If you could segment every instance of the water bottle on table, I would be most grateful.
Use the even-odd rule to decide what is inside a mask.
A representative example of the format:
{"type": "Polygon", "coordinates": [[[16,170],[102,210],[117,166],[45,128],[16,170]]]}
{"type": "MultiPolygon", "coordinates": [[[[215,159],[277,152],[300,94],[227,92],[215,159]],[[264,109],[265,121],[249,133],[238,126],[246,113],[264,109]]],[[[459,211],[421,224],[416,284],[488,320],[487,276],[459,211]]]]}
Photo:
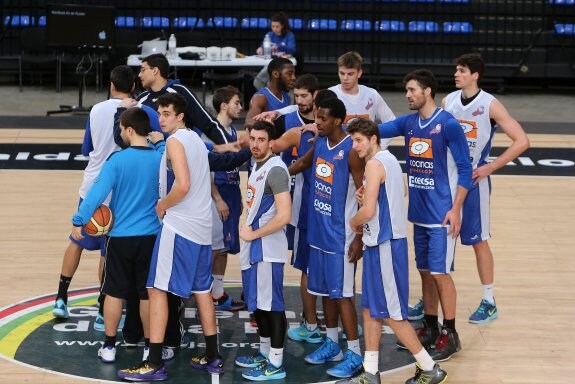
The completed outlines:
{"type": "Polygon", "coordinates": [[[178,58],[177,49],[176,51],[177,43],[176,38],[174,34],[171,34],[169,38],[168,45],[168,58],[171,59],[176,59],[178,58]]]}
{"type": "Polygon", "coordinates": [[[268,34],[266,34],[263,41],[263,48],[264,58],[267,59],[271,59],[271,40],[268,34]]]}

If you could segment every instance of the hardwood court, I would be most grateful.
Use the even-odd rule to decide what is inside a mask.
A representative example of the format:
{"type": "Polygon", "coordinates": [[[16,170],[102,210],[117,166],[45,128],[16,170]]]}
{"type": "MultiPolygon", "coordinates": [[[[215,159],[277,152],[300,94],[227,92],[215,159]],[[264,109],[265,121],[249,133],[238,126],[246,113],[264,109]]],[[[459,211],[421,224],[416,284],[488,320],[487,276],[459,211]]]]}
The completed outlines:
{"type": "MultiPolygon", "coordinates": [[[[481,294],[472,248],[459,246],[457,251],[455,280],[458,290],[457,326],[464,349],[443,365],[449,374],[448,383],[482,384],[487,383],[567,383],[573,372],[573,348],[571,322],[575,315],[575,260],[574,256],[575,240],[571,229],[575,227],[575,178],[493,176],[492,227],[493,238],[490,242],[496,260],[496,296],[500,317],[491,324],[480,326],[469,324],[467,318],[480,302],[481,294]]],[[[82,179],[82,171],[22,171],[0,170],[1,199],[0,282],[0,307],[33,297],[56,291],[62,257],[70,229],[70,219],[76,208],[77,191],[82,179]]],[[[1,383],[78,383],[80,379],[65,377],[0,359],[1,383]]],[[[12,130],[4,129],[0,131],[0,142],[80,142],[83,131],[12,130]]],[[[85,253],[70,289],[96,285],[97,253],[85,253]]],[[[530,135],[533,146],[575,148],[575,136],[530,135]]],[[[413,372],[412,368],[384,376],[382,383],[403,383],[413,372]]],[[[412,263],[411,303],[415,302],[420,294],[419,278],[412,263]]],[[[239,279],[238,259],[231,257],[226,278],[239,279]]],[[[300,278],[291,267],[286,267],[286,281],[296,283],[300,278]]],[[[501,145],[506,141],[497,137],[494,146],[501,145]]],[[[93,361],[87,361],[86,366],[99,363],[95,355],[93,361]]]]}

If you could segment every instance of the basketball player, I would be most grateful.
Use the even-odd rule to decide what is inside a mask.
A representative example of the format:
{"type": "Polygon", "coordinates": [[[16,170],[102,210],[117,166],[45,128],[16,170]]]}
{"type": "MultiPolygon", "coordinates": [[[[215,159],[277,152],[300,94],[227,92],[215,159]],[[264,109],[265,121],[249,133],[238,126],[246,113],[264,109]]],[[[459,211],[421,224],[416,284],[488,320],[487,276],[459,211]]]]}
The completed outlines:
{"type": "MultiPolygon", "coordinates": [[[[435,105],[434,97],[438,84],[433,74],[428,70],[416,70],[405,76],[404,81],[409,108],[418,112],[399,117],[393,121],[379,125],[381,137],[405,136],[409,199],[408,219],[414,224],[414,242],[417,267],[422,279],[422,289],[425,308],[424,325],[419,334],[421,343],[426,347],[436,345],[431,355],[434,360],[439,361],[447,360],[462,347],[455,326],[456,304],[456,289],[450,273],[454,270],[455,243],[461,227],[461,210],[468,190],[471,186],[471,167],[467,142],[458,122],[448,113],[435,105]],[[440,333],[437,326],[439,300],[443,311],[443,326],[440,333]]],[[[397,346],[405,347],[402,343],[397,346]]]]}
{"type": "Polygon", "coordinates": [[[136,291],[140,299],[140,312],[144,328],[144,336],[148,338],[148,295],[145,288],[148,271],[156,236],[160,228],[160,223],[154,209],[157,199],[158,173],[153,171],[158,170],[164,147],[163,139],[156,144],[156,150],[148,146],[146,137],[150,131],[150,121],[146,112],[139,108],[133,108],[120,115],[121,137],[129,147],[110,156],[105,163],[73,219],[72,237],[78,241],[84,238],[81,227],[89,222],[93,213],[112,192],[110,207],[114,215],[114,224],[108,235],[106,260],[102,291],[107,296],[104,303],[105,329],[106,335],[104,345],[98,350],[98,355],[103,362],[110,363],[115,362],[116,350],[115,346],[118,325],[122,314],[123,300],[136,291]]]}
{"type": "Polygon", "coordinates": [[[162,359],[163,342],[167,323],[168,313],[167,291],[182,298],[189,298],[190,292],[194,294],[206,342],[206,353],[191,360],[192,367],[205,370],[215,374],[224,373],[223,362],[218,352],[216,322],[214,307],[210,292],[212,283],[211,270],[211,231],[212,221],[210,207],[210,179],[207,152],[203,143],[196,133],[185,128],[186,103],[184,98],[176,93],[166,93],[158,98],[157,102],[161,129],[170,134],[160,166],[160,198],[156,206],[157,215],[164,221],[154,248],[147,285],[150,302],[150,344],[148,358],[136,367],[119,371],[118,376],[123,379],[134,381],[155,381],[167,379],[168,375],[162,359]]]}
{"type": "Polygon", "coordinates": [[[350,379],[336,382],[342,384],[349,383],[379,384],[379,347],[383,318],[416,359],[416,375],[407,382],[435,384],[444,382],[447,375],[433,360],[421,344],[413,328],[407,320],[409,281],[407,243],[407,214],[404,201],[405,190],[402,170],[396,158],[389,151],[381,149],[378,127],[374,122],[363,118],[353,119],[346,129],[352,138],[353,146],[360,158],[366,159],[364,184],[357,194],[361,207],[350,222],[350,227],[363,234],[363,241],[365,248],[363,254],[362,301],[366,348],[364,360],[364,371],[350,379]]]}
{"type": "Polygon", "coordinates": [[[281,379],[287,377],[283,365],[283,349],[287,324],[283,294],[283,279],[284,265],[287,260],[288,253],[285,227],[291,220],[291,199],[289,191],[289,173],[281,158],[272,154],[270,143],[274,128],[270,122],[256,122],[249,129],[249,137],[250,149],[255,160],[255,166],[249,178],[246,204],[248,208],[246,223],[240,230],[240,235],[243,241],[241,252],[242,283],[248,310],[254,313],[260,335],[260,348],[258,354],[251,356],[238,356],[235,361],[238,366],[249,368],[241,374],[246,380],[261,381],[281,379]]]}

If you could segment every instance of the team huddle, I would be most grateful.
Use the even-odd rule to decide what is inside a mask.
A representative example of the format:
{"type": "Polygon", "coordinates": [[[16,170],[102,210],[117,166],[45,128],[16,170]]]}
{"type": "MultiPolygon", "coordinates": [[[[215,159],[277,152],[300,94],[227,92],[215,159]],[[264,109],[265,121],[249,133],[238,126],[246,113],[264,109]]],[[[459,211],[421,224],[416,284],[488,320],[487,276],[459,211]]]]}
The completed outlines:
{"type": "Polygon", "coordinates": [[[340,84],[320,91],[316,76],[307,74],[296,77],[294,65],[285,58],[273,59],[268,65],[269,84],[253,96],[246,118],[246,134],[241,138],[232,124],[242,110],[239,91],[230,85],[214,92],[213,104],[218,119],[212,118],[193,94],[176,80],[168,80],[169,63],[161,54],[143,58],[139,76],[146,91],[135,101],[129,98],[136,77],[128,66],[115,67],[111,74],[111,99],[95,105],[90,115],[82,152],[90,155],[68,248],[64,257],[54,316],[68,318],[67,290],[83,249],[102,250],[100,312],[94,326],[105,332],[105,340],[97,354],[103,362],[115,363],[117,332],[125,302],[126,312],[122,333],[127,348],[143,344],[142,361],[131,368],[118,370],[118,377],[130,381],[157,381],[169,378],[164,361],[174,358],[174,349],[190,342],[180,324],[184,298],[194,295],[205,339],[205,352],[190,359],[191,367],[214,374],[224,374],[224,361],[219,352],[215,310],[249,310],[260,336],[259,350],[251,356],[239,356],[234,360],[246,380],[259,381],[285,379],[284,358],[285,334],[291,341],[318,344],[318,349],[303,358],[307,364],[330,364],[327,374],[341,380],[336,383],[379,383],[379,352],[383,320],[398,337],[397,347],[409,350],[416,361],[416,372],[406,383],[444,383],[448,374],[438,365],[462,349],[456,326],[456,288],[452,278],[456,240],[474,247],[483,291],[482,302],[468,321],[483,324],[498,317],[493,291],[493,257],[489,248],[489,175],[521,154],[530,144],[524,131],[497,99],[479,88],[484,65],[480,55],[469,54],[456,58],[456,91],[448,95],[439,108],[434,99],[439,84],[431,72],[422,68],[405,75],[404,82],[409,109],[416,113],[396,117],[376,90],[360,84],[362,57],[351,51],[337,58],[340,84]],[[292,249],[291,264],[300,271],[303,320],[299,327],[287,329],[283,291],[284,269],[292,249]],[[407,221],[413,222],[415,259],[422,283],[422,301],[412,308],[409,304],[407,221]],[[81,229],[102,203],[110,206],[116,220],[106,239],[87,236],[81,229]],[[243,293],[241,301],[226,294],[223,284],[228,254],[239,253],[243,293]],[[498,126],[512,139],[512,145],[497,159],[487,162],[492,139],[498,126]],[[387,150],[392,137],[405,137],[406,179],[397,158],[387,150]],[[363,326],[359,325],[355,304],[355,273],[358,260],[363,259],[361,295],[363,326]],[[243,203],[238,166],[246,162],[250,171],[243,203]],[[323,337],[316,312],[317,296],[321,298],[326,331],[323,337]],[[347,346],[343,349],[337,326],[341,320],[347,346]],[[422,319],[422,327],[416,330],[407,320],[422,319]],[[359,337],[364,331],[365,347],[362,355],[359,337]],[[289,92],[293,90],[296,105],[290,105],[289,92]],[[439,324],[439,303],[444,321],[439,324]],[[245,224],[239,225],[245,207],[245,224]]]}

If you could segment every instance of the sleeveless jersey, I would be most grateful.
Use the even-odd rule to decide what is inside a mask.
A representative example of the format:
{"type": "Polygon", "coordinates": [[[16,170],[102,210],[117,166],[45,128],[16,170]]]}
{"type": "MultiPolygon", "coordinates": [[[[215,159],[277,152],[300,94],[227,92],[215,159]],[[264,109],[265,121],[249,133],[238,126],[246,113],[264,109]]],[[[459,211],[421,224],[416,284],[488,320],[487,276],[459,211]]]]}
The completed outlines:
{"type": "Polygon", "coordinates": [[[354,196],[356,189],[349,169],[349,154],[352,148],[352,138],[348,135],[333,147],[329,146],[328,137],[317,137],[313,163],[313,174],[310,187],[311,191],[310,196],[308,216],[308,243],[313,247],[328,253],[343,253],[347,245],[353,238],[354,234],[348,224],[351,217],[357,210],[357,206],[354,196]]]}
{"type": "Polygon", "coordinates": [[[489,114],[491,102],[496,98],[482,89],[472,102],[467,105],[463,105],[461,101],[461,89],[450,94],[446,97],[445,104],[445,110],[454,115],[460,123],[466,136],[473,168],[480,166],[486,163],[486,159],[491,148],[493,136],[497,128],[492,126],[489,114]]]}
{"type": "MultiPolygon", "coordinates": [[[[292,200],[292,220],[290,224],[301,229],[307,229],[308,206],[309,207],[308,201],[310,196],[310,182],[312,175],[312,171],[313,167],[309,167],[304,170],[295,176],[295,182],[292,200]]],[[[315,136],[310,132],[306,132],[301,135],[299,147],[297,149],[297,158],[302,157],[310,150],[313,145],[314,144],[308,141],[315,136]]]]}
{"type": "MultiPolygon", "coordinates": [[[[214,172],[214,181],[215,185],[219,186],[226,185],[234,185],[239,186],[240,182],[239,168],[236,168],[230,171],[220,171],[214,172]]],[[[237,141],[237,130],[232,124],[230,127],[231,132],[226,132],[226,138],[228,142],[233,142],[237,141]]]]}
{"type": "Polygon", "coordinates": [[[367,246],[375,246],[389,240],[405,238],[407,235],[407,214],[404,199],[404,182],[401,168],[395,156],[388,151],[384,150],[377,153],[373,158],[383,164],[386,174],[385,181],[380,185],[375,214],[364,226],[362,241],[367,246]]]}
{"type": "MultiPolygon", "coordinates": [[[[289,129],[302,126],[305,124],[298,112],[299,111],[295,111],[285,115],[285,131],[287,132],[289,129]]],[[[286,150],[281,153],[281,157],[284,162],[288,167],[296,161],[298,157],[296,147],[293,147],[287,150],[286,150]]],[[[293,194],[295,183],[295,176],[290,176],[290,192],[293,194]]]]}
{"type": "Polygon", "coordinates": [[[288,91],[282,91],[282,96],[280,100],[266,87],[256,92],[256,94],[262,94],[266,97],[267,101],[267,111],[273,111],[290,105],[291,103],[288,91]]]}

